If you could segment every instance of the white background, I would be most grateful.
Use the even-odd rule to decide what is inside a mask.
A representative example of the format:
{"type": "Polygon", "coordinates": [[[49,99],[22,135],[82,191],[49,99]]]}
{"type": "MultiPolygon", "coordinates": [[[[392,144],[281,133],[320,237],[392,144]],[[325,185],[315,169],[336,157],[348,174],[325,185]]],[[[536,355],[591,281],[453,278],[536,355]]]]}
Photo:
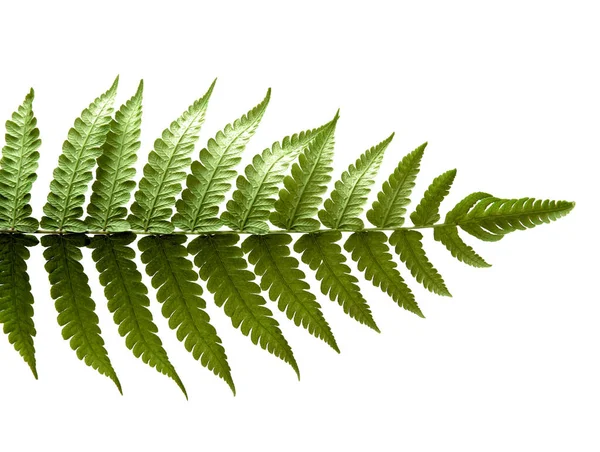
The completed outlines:
{"type": "Polygon", "coordinates": [[[476,270],[457,262],[427,234],[425,248],[445,279],[454,298],[437,297],[421,288],[401,266],[427,318],[423,320],[404,311],[364,280],[360,283],[383,333],[376,333],[346,317],[336,303],[320,298],[342,351],[340,356],[275,312],[302,368],[300,383],[289,366],[251,344],[209,300],[209,312],[227,350],[238,392],[234,398],[225,384],[197,363],[174,338],[155,301],[152,308],[168,353],[187,386],[191,401],[186,401],[174,383],[134,358],[113,324],[89,254],[85,260],[107,349],[126,392],[122,397],[110,381],[83,364],[61,337],[39,246],[28,261],[35,299],[36,345],[40,381],[35,381],[26,365],[5,339],[0,340],[0,438],[2,450],[218,450],[599,451],[600,312],[598,296],[597,184],[600,116],[599,28],[595,2],[417,2],[297,2],[213,2],[211,7],[198,2],[3,2],[0,11],[0,117],[7,119],[32,85],[36,90],[35,108],[43,142],[32,204],[38,218],[66,132],[79,112],[120,74],[119,104],[132,95],[140,78],[145,80],[141,165],[159,133],[218,77],[199,145],[262,98],[268,86],[273,88],[272,102],[243,162],[282,136],[327,122],[340,106],[334,180],[364,150],[395,131],[397,135],[387,152],[377,189],[402,156],[426,140],[429,144],[413,198],[417,201],[433,177],[448,169],[458,167],[458,176],[443,211],[472,191],[484,190],[500,197],[531,197],[576,200],[577,206],[570,216],[532,231],[514,233],[499,243],[470,242],[494,267],[476,270]]]}

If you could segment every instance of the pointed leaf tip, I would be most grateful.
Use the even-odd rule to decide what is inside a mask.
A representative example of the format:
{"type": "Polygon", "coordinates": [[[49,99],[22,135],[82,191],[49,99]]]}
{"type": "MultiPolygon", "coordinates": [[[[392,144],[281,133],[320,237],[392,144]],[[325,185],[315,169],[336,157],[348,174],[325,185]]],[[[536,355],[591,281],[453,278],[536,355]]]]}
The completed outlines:
{"type": "Polygon", "coordinates": [[[142,79],[141,78],[135,95],[138,96],[140,96],[142,94],[144,86],[144,80],[142,79]]]}

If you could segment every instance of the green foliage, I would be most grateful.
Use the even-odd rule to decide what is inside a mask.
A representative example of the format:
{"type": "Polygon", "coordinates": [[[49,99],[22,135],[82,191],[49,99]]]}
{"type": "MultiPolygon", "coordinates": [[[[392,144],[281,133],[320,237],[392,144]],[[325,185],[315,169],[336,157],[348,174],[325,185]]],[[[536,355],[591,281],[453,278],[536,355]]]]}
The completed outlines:
{"type": "Polygon", "coordinates": [[[214,81],[204,96],[197,100],[175,121],[170,125],[154,143],[154,150],[150,152],[138,189],[135,194],[135,201],[131,207],[131,214],[128,219],[131,226],[134,230],[157,233],[169,233],[174,230],[174,226],[169,220],[171,216],[176,197],[181,190],[181,183],[185,178],[187,169],[191,162],[190,157],[204,120],[207,107],[216,81],[214,81]]]}
{"type": "Polygon", "coordinates": [[[384,229],[396,228],[401,227],[404,223],[404,215],[406,212],[406,207],[410,202],[410,196],[415,183],[416,178],[420,169],[421,160],[427,143],[424,143],[402,159],[395,170],[383,185],[381,190],[377,195],[377,200],[373,203],[372,207],[367,213],[367,219],[375,226],[384,229]]]}
{"type": "Polygon", "coordinates": [[[177,337],[185,346],[188,351],[207,368],[226,382],[235,394],[235,389],[225,351],[215,329],[210,323],[210,318],[205,311],[206,303],[201,297],[203,289],[196,282],[198,275],[192,268],[192,263],[186,258],[187,250],[183,245],[186,240],[186,236],[157,236],[151,235],[143,238],[139,241],[138,246],[142,252],[141,259],[146,266],[146,272],[152,279],[152,285],[157,291],[157,300],[163,304],[162,311],[163,316],[169,320],[169,326],[177,331],[177,337]]]}
{"type": "Polygon", "coordinates": [[[243,257],[243,252],[237,244],[239,237],[235,234],[198,237],[191,242],[188,247],[190,253],[195,256],[194,262],[199,269],[200,277],[207,282],[207,289],[214,294],[214,300],[217,305],[224,308],[224,312],[231,320],[234,327],[239,328],[244,335],[249,336],[254,344],[259,344],[264,349],[291,365],[299,377],[299,370],[290,346],[279,328],[279,324],[272,316],[272,312],[265,306],[266,302],[260,295],[260,288],[254,281],[254,274],[247,270],[247,264],[243,257]]]}
{"type": "Polygon", "coordinates": [[[422,199],[410,217],[415,226],[419,226],[432,225],[440,219],[439,208],[442,201],[448,194],[452,183],[456,175],[456,170],[450,170],[435,178],[425,193],[422,199]]]}
{"type": "Polygon", "coordinates": [[[137,159],[136,153],[140,146],[140,133],[142,110],[142,100],[143,82],[140,82],[138,89],[134,96],[118,110],[110,123],[110,128],[102,150],[102,154],[98,159],[95,182],[92,187],[91,199],[87,209],[88,215],[86,222],[87,227],[93,230],[105,231],[109,230],[115,232],[129,230],[130,224],[124,219],[127,215],[127,208],[123,206],[129,201],[131,192],[135,186],[133,179],[136,171],[133,166],[137,159]]]}
{"type": "Polygon", "coordinates": [[[383,184],[365,218],[375,227],[364,227],[362,211],[393,135],[364,152],[341,176],[326,197],[332,171],[334,136],[340,113],[324,126],[289,136],[256,154],[241,175],[236,170],[245,148],[261,121],[270,100],[271,90],[259,104],[211,138],[192,164],[192,155],[215,83],[161,134],[149,156],[131,206],[127,208],[135,182],[135,164],[140,144],[143,86],[112,115],[118,78],[109,90],[92,102],[75,121],[59,156],[40,228],[29,205],[38,162],[39,133],[32,109],[33,90],[6,124],[7,133],[0,163],[0,320],[10,341],[37,377],[34,343],[33,299],[27,265],[29,249],[39,243],[33,234],[41,234],[48,275],[62,333],[81,360],[121,386],[106,351],[82,259],[82,248],[90,246],[109,309],[128,348],[142,361],[175,381],[187,398],[187,392],[159,337],[151,312],[153,298],[161,304],[161,312],[190,355],[236,390],[224,345],[207,313],[207,302],[214,302],[240,331],[253,342],[290,365],[299,376],[298,365],[287,338],[263,296],[263,291],[285,316],[339,353],[337,341],[322,311],[319,298],[309,284],[303,266],[313,270],[323,295],[338,303],[347,315],[379,332],[375,319],[347,260],[348,253],[365,279],[389,295],[399,307],[424,317],[395,260],[399,258],[415,279],[433,293],[450,296],[446,284],[425,253],[422,236],[430,228],[434,239],[444,245],[456,259],[474,267],[490,266],[461,236],[461,230],[483,241],[498,241],[508,233],[548,223],[568,214],[575,203],[528,198],[502,199],[483,192],[472,193],[454,206],[440,222],[441,201],[448,195],[457,170],[448,171],[435,178],[410,216],[413,225],[403,225],[426,143],[406,155],[383,184]],[[135,262],[134,241],[156,294],[151,297],[135,262]],[[84,222],[81,218],[94,167],[95,176],[84,222]],[[229,194],[236,176],[236,188],[229,194]]]}
{"type": "Polygon", "coordinates": [[[337,181],[329,199],[324,202],[324,208],[319,213],[319,218],[325,227],[333,229],[348,229],[355,230],[364,228],[363,220],[356,217],[361,214],[372,184],[381,164],[384,152],[393,138],[393,134],[385,140],[371,148],[361,155],[354,165],[350,166],[342,175],[341,180],[337,181]]]}
{"type": "Polygon", "coordinates": [[[415,279],[430,291],[443,296],[451,296],[441,276],[428,259],[423,248],[422,240],[423,236],[419,231],[402,229],[393,232],[390,237],[390,244],[395,247],[395,250],[407,267],[415,279]]]}
{"type": "Polygon", "coordinates": [[[254,134],[265,112],[270,99],[270,89],[264,100],[247,113],[227,126],[208,142],[208,146],[200,152],[199,161],[194,161],[191,165],[191,172],[188,176],[186,182],[187,188],[183,191],[181,199],[177,201],[177,213],[173,218],[174,226],[192,232],[207,230],[214,230],[220,226],[221,222],[218,218],[219,205],[224,201],[225,195],[231,187],[230,181],[235,177],[236,173],[234,169],[241,160],[241,154],[249,141],[254,134]]]}
{"type": "Polygon", "coordinates": [[[342,237],[340,231],[304,234],[296,243],[294,247],[295,251],[302,254],[302,261],[308,265],[316,273],[316,277],[321,283],[321,290],[324,295],[328,295],[331,301],[337,301],[343,309],[345,313],[359,322],[364,324],[380,332],[373,318],[368,304],[360,292],[357,279],[350,273],[350,268],[345,264],[346,258],[342,253],[340,247],[337,243],[342,237]]]}
{"type": "Polygon", "coordinates": [[[498,241],[510,232],[532,228],[538,225],[556,220],[568,214],[574,208],[574,203],[565,201],[539,200],[532,198],[508,199],[501,199],[490,196],[479,200],[472,208],[456,217],[453,222],[466,232],[482,240],[489,241],[498,241]]]}
{"type": "Polygon", "coordinates": [[[351,234],[345,244],[345,250],[351,253],[352,259],[357,263],[358,269],[364,273],[367,280],[371,281],[373,285],[385,292],[401,307],[420,316],[424,317],[415,300],[413,293],[406,284],[398,271],[390,253],[387,244],[388,238],[382,231],[369,231],[367,232],[358,232],[351,234]]]}
{"type": "Polygon", "coordinates": [[[36,379],[38,379],[33,338],[36,334],[33,319],[33,300],[26,261],[30,256],[28,248],[38,244],[38,240],[33,236],[18,234],[0,234],[0,321],[3,325],[4,333],[8,335],[9,341],[21,355],[30,368],[36,379]]]}
{"type": "Polygon", "coordinates": [[[148,291],[142,281],[142,275],[138,270],[134,260],[135,252],[129,246],[135,239],[135,235],[131,233],[108,235],[97,235],[91,241],[90,246],[94,249],[92,257],[96,264],[108,303],[108,308],[112,314],[120,335],[126,338],[126,345],[137,358],[174,380],[187,397],[187,394],[182,382],[170,361],[160,339],[157,334],[159,328],[154,324],[151,312],[148,308],[150,301],[147,295],[148,291]]]}
{"type": "Polygon", "coordinates": [[[456,227],[452,225],[445,225],[434,228],[434,239],[443,244],[451,253],[453,257],[464,263],[472,266],[481,268],[491,266],[485,260],[474,251],[472,247],[466,244],[461,238],[456,227]]]}
{"type": "Polygon", "coordinates": [[[278,187],[281,182],[290,163],[316,136],[322,128],[303,132],[286,137],[280,142],[275,143],[271,148],[267,148],[260,154],[255,156],[251,164],[246,167],[245,176],[239,175],[236,183],[237,188],[234,192],[231,200],[227,202],[227,211],[223,213],[222,218],[224,224],[235,230],[266,234],[270,230],[267,222],[274,205],[278,187]]]}
{"type": "Polygon", "coordinates": [[[331,330],[321,311],[321,307],[313,294],[309,291],[310,287],[305,281],[305,274],[299,267],[299,261],[291,255],[289,246],[292,241],[291,235],[285,234],[277,235],[251,235],[242,243],[242,249],[245,253],[249,253],[248,260],[254,267],[255,273],[261,276],[261,289],[269,294],[271,300],[278,303],[278,307],[291,320],[298,326],[302,325],[313,335],[323,340],[335,350],[339,352],[338,346],[331,330]]]}
{"type": "Polygon", "coordinates": [[[32,89],[16,112],[12,114],[12,119],[6,122],[6,144],[2,150],[2,157],[0,161],[0,229],[7,229],[25,232],[34,232],[38,227],[38,221],[30,216],[32,211],[29,201],[31,197],[30,191],[36,178],[39,154],[37,150],[41,144],[39,137],[39,131],[36,126],[37,122],[32,109],[34,94],[32,89]]]}
{"type": "Polygon", "coordinates": [[[271,213],[270,220],[272,224],[285,230],[312,231],[319,228],[319,221],[314,218],[322,201],[322,195],[327,189],[327,185],[331,179],[330,173],[332,169],[334,138],[335,130],[339,116],[339,111],[330,123],[326,125],[304,151],[299,155],[298,162],[292,166],[291,175],[284,178],[284,188],[280,190],[278,200],[274,203],[275,212],[271,213]]]}
{"type": "Polygon", "coordinates": [[[43,209],[45,214],[41,222],[42,228],[60,231],[81,232],[86,230],[86,224],[79,219],[82,215],[85,196],[89,183],[92,179],[92,170],[96,164],[96,159],[101,155],[103,146],[109,131],[113,103],[115,98],[118,81],[118,76],[110,89],[92,102],[75,121],[74,126],[70,129],[67,140],[63,144],[62,153],[59,158],[58,165],[54,171],[47,202],[43,209]]]}
{"type": "Polygon", "coordinates": [[[48,273],[51,286],[51,295],[55,302],[55,306],[58,312],[58,322],[62,329],[62,335],[65,340],[70,340],[70,347],[76,351],[77,357],[102,374],[108,376],[122,393],[121,385],[113,368],[104,345],[100,330],[98,317],[95,312],[95,303],[92,299],[88,279],[80,262],[82,258],[81,248],[88,244],[88,238],[82,234],[71,234],[67,235],[46,235],[42,237],[42,244],[45,248],[44,255],[46,261],[45,268],[48,273]]]}

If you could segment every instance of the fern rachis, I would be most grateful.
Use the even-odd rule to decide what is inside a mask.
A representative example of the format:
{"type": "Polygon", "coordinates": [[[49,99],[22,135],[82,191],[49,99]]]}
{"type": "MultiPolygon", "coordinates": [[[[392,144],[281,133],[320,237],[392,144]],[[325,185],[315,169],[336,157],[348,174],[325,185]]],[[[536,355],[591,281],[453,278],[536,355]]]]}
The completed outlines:
{"type": "Polygon", "coordinates": [[[7,124],[6,144],[0,163],[0,320],[9,339],[37,377],[31,288],[28,275],[29,248],[37,246],[39,234],[62,334],[80,359],[121,386],[106,350],[82,258],[82,249],[90,246],[110,311],[121,335],[135,356],[172,379],[188,395],[163,346],[149,309],[151,298],[136,264],[132,244],[137,240],[141,259],[169,325],[192,356],[236,391],[224,346],[205,309],[209,299],[222,309],[233,325],[257,345],[289,364],[299,376],[299,367],[283,329],[271,311],[267,296],[289,319],[339,352],[333,332],[320,309],[323,296],[338,303],[349,316],[379,332],[358,280],[347,263],[347,253],[367,279],[405,309],[423,317],[402,270],[398,269],[392,249],[418,283],[434,293],[450,296],[442,276],[429,259],[422,237],[429,231],[457,260],[477,268],[490,265],[461,239],[461,230],[483,241],[498,241],[509,233],[556,220],[573,210],[573,202],[527,198],[505,199],[475,191],[454,206],[440,222],[440,208],[456,176],[456,170],[447,171],[434,179],[409,217],[413,225],[403,224],[424,153],[425,143],[404,157],[381,187],[365,217],[373,226],[366,227],[361,216],[393,134],[365,152],[344,172],[325,198],[331,178],[335,131],[340,112],[325,126],[288,136],[257,154],[240,175],[235,168],[263,117],[271,95],[271,90],[259,104],[211,138],[192,163],[192,156],[215,84],[165,129],[150,153],[131,206],[127,206],[133,190],[141,122],[142,82],[135,94],[112,115],[117,79],[110,89],[91,103],[74,123],[60,155],[41,223],[31,216],[30,194],[36,175],[40,139],[33,110],[33,89],[7,124]],[[304,267],[314,271],[323,295],[316,296],[307,282],[304,267]],[[96,172],[85,220],[80,220],[94,167],[96,172]],[[236,174],[235,189],[226,200],[236,174]],[[302,264],[291,251],[299,252],[302,264]]]}

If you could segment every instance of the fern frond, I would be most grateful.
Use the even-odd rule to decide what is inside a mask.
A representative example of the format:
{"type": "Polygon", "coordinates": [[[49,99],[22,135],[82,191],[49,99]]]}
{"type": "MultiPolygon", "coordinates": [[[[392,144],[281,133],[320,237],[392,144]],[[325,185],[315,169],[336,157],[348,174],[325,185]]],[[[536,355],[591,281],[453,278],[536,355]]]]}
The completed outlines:
{"type": "Polygon", "coordinates": [[[406,207],[410,202],[410,196],[420,169],[420,165],[425,148],[428,143],[424,143],[404,157],[390,176],[388,180],[384,182],[381,191],[377,194],[377,198],[374,202],[371,209],[367,213],[367,219],[375,226],[384,229],[388,229],[400,227],[404,224],[404,216],[406,212],[406,207]]]}
{"type": "Polygon", "coordinates": [[[0,234],[0,322],[3,326],[4,333],[8,335],[9,341],[21,355],[30,368],[35,378],[38,378],[36,367],[35,351],[33,338],[36,334],[33,318],[33,297],[31,293],[31,287],[26,262],[30,255],[28,248],[38,244],[37,238],[28,235],[14,234],[0,234]]]}
{"type": "Polygon", "coordinates": [[[186,175],[186,171],[191,162],[191,154],[204,121],[206,110],[216,81],[215,79],[203,97],[197,100],[175,121],[162,133],[161,137],[154,142],[154,150],[150,152],[147,163],[144,168],[143,176],[139,183],[128,220],[133,229],[146,232],[169,233],[174,230],[174,226],[170,221],[176,196],[181,192],[181,183],[186,175]]]}
{"type": "Polygon", "coordinates": [[[271,224],[286,230],[311,231],[318,229],[320,224],[318,220],[314,218],[322,201],[322,195],[327,191],[327,185],[331,179],[334,139],[335,130],[339,115],[339,110],[332,121],[326,125],[299,156],[298,161],[292,165],[291,176],[284,177],[284,186],[279,193],[279,197],[274,205],[276,211],[270,215],[271,224]]]}
{"type": "Polygon", "coordinates": [[[316,277],[321,283],[321,290],[324,295],[328,295],[331,301],[337,301],[345,313],[359,322],[366,325],[379,332],[378,328],[373,318],[367,302],[362,295],[357,284],[358,280],[350,273],[350,268],[345,264],[346,258],[342,253],[338,242],[342,236],[339,231],[327,231],[329,232],[303,234],[294,246],[294,250],[302,255],[302,261],[316,272],[316,277]]]}
{"type": "Polygon", "coordinates": [[[241,154],[249,141],[256,131],[269,103],[271,90],[269,89],[264,99],[247,113],[227,126],[212,139],[208,141],[207,147],[200,152],[198,161],[194,161],[191,166],[191,172],[186,179],[186,188],[183,192],[180,200],[176,202],[177,212],[173,218],[173,224],[181,229],[192,232],[207,230],[216,230],[221,225],[221,221],[218,217],[219,208],[231,186],[230,182],[236,175],[235,167],[241,160],[241,154]]]}
{"type": "Polygon", "coordinates": [[[118,81],[118,76],[110,89],[89,105],[75,121],[74,126],[70,129],[67,140],[63,144],[62,153],[59,158],[58,165],[54,171],[47,202],[43,209],[45,214],[41,222],[41,228],[60,231],[80,232],[86,230],[85,224],[80,218],[84,212],[82,206],[85,200],[85,194],[92,179],[92,170],[96,164],[96,159],[102,154],[102,147],[107,137],[118,81]]]}
{"type": "Polygon", "coordinates": [[[44,255],[46,262],[45,267],[48,273],[51,286],[51,295],[55,302],[55,306],[58,312],[58,322],[62,329],[62,335],[65,340],[70,340],[70,345],[80,359],[100,373],[109,377],[122,394],[121,385],[113,368],[104,345],[99,326],[98,317],[95,312],[95,304],[91,297],[91,292],[86,275],[80,262],[82,255],[80,248],[86,246],[88,241],[87,237],[81,233],[70,235],[46,235],[42,237],[42,244],[45,248],[44,255]]]}
{"type": "Polygon", "coordinates": [[[271,300],[278,303],[278,308],[288,316],[297,326],[301,325],[316,337],[321,339],[339,353],[339,349],[330,328],[321,311],[321,307],[313,294],[309,291],[310,287],[305,281],[305,274],[299,267],[298,259],[290,255],[290,250],[288,246],[293,240],[289,234],[278,234],[276,235],[251,235],[242,243],[242,250],[247,253],[249,262],[254,266],[254,270],[261,278],[261,290],[267,291],[271,300]]]}
{"type": "Polygon", "coordinates": [[[319,218],[325,227],[333,229],[362,229],[364,225],[363,220],[357,217],[363,212],[363,207],[378,171],[386,149],[393,138],[394,133],[385,140],[366,151],[358,158],[355,164],[351,165],[342,175],[340,180],[335,183],[335,188],[324,204],[324,208],[319,211],[319,218]]]}
{"type": "Polygon", "coordinates": [[[143,362],[154,368],[159,372],[173,379],[180,388],[187,398],[187,393],[182,382],[170,361],[160,339],[157,334],[158,329],[153,320],[152,315],[148,307],[150,303],[147,295],[148,291],[142,281],[142,276],[137,269],[134,259],[135,253],[133,249],[128,246],[135,240],[135,235],[131,233],[109,235],[97,235],[91,239],[90,247],[93,248],[92,257],[96,264],[108,303],[108,307],[118,328],[119,334],[126,339],[126,345],[137,358],[141,358],[143,362]]]}
{"type": "Polygon", "coordinates": [[[254,274],[247,270],[247,264],[243,257],[243,253],[240,247],[236,245],[239,240],[238,234],[224,234],[211,236],[199,236],[188,245],[189,252],[195,256],[194,262],[200,270],[200,277],[207,282],[207,288],[214,296],[214,300],[218,307],[223,307],[226,315],[230,317],[234,327],[239,328],[244,335],[249,336],[253,343],[268,351],[292,366],[299,378],[299,370],[291,348],[280,330],[277,320],[273,318],[271,311],[265,306],[266,302],[260,294],[260,288],[254,281],[254,274]]]}
{"type": "Polygon", "coordinates": [[[232,195],[232,199],[227,202],[227,211],[222,214],[221,218],[224,224],[235,230],[257,233],[265,233],[269,231],[267,221],[275,202],[275,195],[289,165],[298,155],[315,137],[322,129],[322,128],[306,131],[286,137],[280,142],[275,143],[271,148],[267,148],[260,154],[255,156],[251,164],[246,167],[245,176],[239,175],[236,184],[237,188],[232,195]]]}
{"type": "Polygon", "coordinates": [[[350,253],[358,268],[372,284],[385,292],[401,307],[421,317],[425,317],[416,302],[413,293],[406,284],[398,271],[390,253],[387,243],[388,239],[384,233],[379,231],[366,231],[351,234],[344,246],[345,250],[350,253]]]}
{"type": "Polygon", "coordinates": [[[433,181],[426,191],[423,197],[410,217],[415,226],[419,226],[432,225],[440,219],[439,210],[440,205],[443,200],[448,194],[451,186],[456,175],[456,169],[448,171],[437,177],[433,181]]]}
{"type": "Polygon", "coordinates": [[[270,88],[261,102],[210,139],[192,163],[192,157],[215,84],[167,127],[153,145],[128,213],[140,144],[143,81],[133,96],[112,116],[118,77],[110,88],[85,108],[69,132],[54,172],[41,224],[31,216],[30,193],[38,167],[40,139],[33,110],[33,89],[7,123],[6,143],[0,158],[0,320],[10,341],[37,377],[34,341],[33,300],[27,260],[39,234],[62,334],[80,359],[122,388],[105,348],[88,279],[81,264],[83,247],[90,246],[111,314],[125,343],[137,358],[173,380],[187,397],[186,389],[168,357],[149,308],[150,298],[136,264],[133,242],[137,239],[141,258],[169,326],[193,357],[235,390],[227,355],[207,312],[200,279],[204,281],[215,302],[237,328],[254,343],[291,366],[299,377],[299,369],[291,348],[261,291],[297,326],[301,326],[339,352],[337,342],[295,253],[314,271],[322,293],[360,323],[380,331],[347,260],[348,252],[363,276],[408,311],[424,317],[390,250],[391,246],[415,279],[431,292],[450,297],[446,284],[425,253],[422,231],[427,230],[460,261],[477,268],[490,266],[462,237],[460,229],[484,241],[498,241],[511,232],[554,221],[570,212],[575,203],[528,198],[501,199],[482,192],[472,193],[454,206],[440,223],[440,206],[455,179],[456,169],[435,178],[410,216],[413,226],[403,226],[427,142],[406,155],[383,184],[366,216],[373,227],[364,227],[362,211],[393,135],[367,150],[346,169],[326,197],[332,171],[334,142],[339,112],[323,126],[286,137],[258,153],[239,175],[236,167],[263,118],[271,96],[270,88]],[[83,207],[95,167],[95,177],[85,219],[83,207]],[[248,236],[240,245],[240,234],[248,236]],[[196,236],[188,245],[188,235],[196,236]],[[298,238],[291,249],[294,233],[298,238]]]}
{"type": "Polygon", "coordinates": [[[146,266],[146,272],[152,279],[152,286],[157,289],[157,300],[163,304],[162,311],[163,316],[168,319],[170,328],[177,331],[177,337],[185,346],[195,359],[225,381],[235,395],[235,389],[225,351],[215,329],[210,323],[210,319],[205,310],[207,304],[202,297],[202,287],[197,283],[198,275],[192,268],[192,264],[186,257],[188,253],[184,245],[187,239],[184,235],[157,236],[151,235],[143,238],[137,243],[141,253],[141,260],[146,266]]]}
{"type": "Polygon", "coordinates": [[[395,250],[410,271],[414,278],[426,288],[432,292],[445,296],[451,296],[441,276],[428,259],[423,248],[422,241],[423,236],[420,232],[413,230],[395,230],[390,237],[390,244],[395,247],[395,250]]]}
{"type": "Polygon", "coordinates": [[[448,225],[436,226],[434,229],[434,239],[444,245],[456,259],[470,266],[482,268],[491,266],[468,245],[461,239],[456,226],[448,225]]]}
{"type": "Polygon", "coordinates": [[[482,240],[489,241],[497,241],[509,233],[518,230],[524,230],[545,223],[549,223],[568,214],[574,208],[574,202],[547,200],[539,200],[532,198],[508,199],[501,199],[493,197],[486,197],[478,200],[467,212],[454,219],[454,223],[470,234],[482,240]]]}
{"type": "Polygon", "coordinates": [[[85,221],[89,229],[101,231],[127,231],[130,227],[129,222],[125,219],[128,210],[123,206],[130,201],[131,192],[135,187],[134,177],[136,172],[133,166],[137,159],[136,153],[140,147],[140,131],[142,112],[142,101],[143,81],[141,81],[136,92],[116,113],[110,124],[110,128],[102,150],[102,154],[98,159],[98,164],[95,181],[92,186],[92,194],[87,209],[88,216],[85,221]]]}
{"type": "Polygon", "coordinates": [[[39,156],[37,150],[41,144],[39,137],[39,131],[36,126],[37,122],[32,107],[34,92],[32,88],[21,105],[12,115],[11,120],[6,122],[6,144],[2,150],[2,158],[0,162],[0,229],[17,230],[23,232],[34,232],[38,227],[38,221],[30,216],[32,210],[29,202],[31,198],[30,191],[35,180],[39,156]]]}

